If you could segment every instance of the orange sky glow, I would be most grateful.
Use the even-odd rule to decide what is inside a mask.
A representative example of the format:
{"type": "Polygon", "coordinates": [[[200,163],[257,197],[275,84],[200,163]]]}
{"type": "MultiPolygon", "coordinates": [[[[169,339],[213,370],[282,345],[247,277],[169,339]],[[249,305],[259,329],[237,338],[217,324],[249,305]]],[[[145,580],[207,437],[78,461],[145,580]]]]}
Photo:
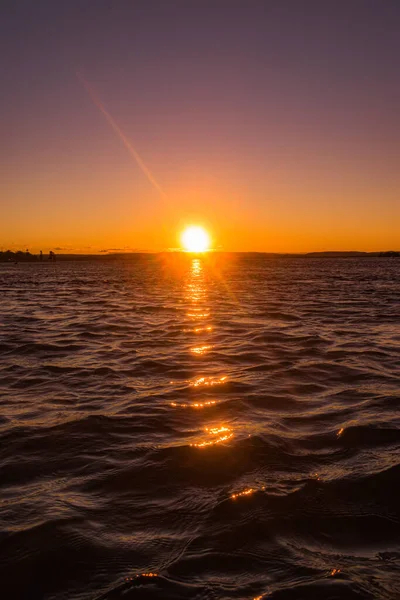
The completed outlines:
{"type": "Polygon", "coordinates": [[[181,232],[189,223],[203,226],[210,234],[214,250],[235,251],[296,252],[351,250],[374,251],[400,248],[399,156],[400,134],[396,96],[397,64],[393,50],[399,38],[384,10],[368,22],[373,31],[365,31],[357,14],[315,7],[306,14],[295,2],[291,13],[256,1],[247,9],[233,6],[229,14],[213,5],[180,3],[179,20],[160,3],[158,13],[129,2],[109,11],[83,12],[76,7],[48,5],[45,12],[10,13],[4,28],[2,59],[10,72],[0,102],[3,124],[0,178],[0,249],[89,253],[105,251],[162,251],[179,248],[181,232]],[[377,18],[385,19],[384,37],[380,36],[377,18]]]}

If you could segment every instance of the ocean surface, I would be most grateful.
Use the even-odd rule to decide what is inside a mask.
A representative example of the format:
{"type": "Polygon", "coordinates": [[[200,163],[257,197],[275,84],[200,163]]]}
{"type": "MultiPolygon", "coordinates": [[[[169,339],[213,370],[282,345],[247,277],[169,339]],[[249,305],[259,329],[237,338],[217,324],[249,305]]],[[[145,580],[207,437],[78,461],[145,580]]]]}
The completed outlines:
{"type": "Polygon", "coordinates": [[[261,255],[184,255],[171,253],[114,259],[0,265],[0,596],[6,600],[264,599],[284,600],[399,599],[400,591],[400,260],[387,258],[273,258],[261,255]]]}

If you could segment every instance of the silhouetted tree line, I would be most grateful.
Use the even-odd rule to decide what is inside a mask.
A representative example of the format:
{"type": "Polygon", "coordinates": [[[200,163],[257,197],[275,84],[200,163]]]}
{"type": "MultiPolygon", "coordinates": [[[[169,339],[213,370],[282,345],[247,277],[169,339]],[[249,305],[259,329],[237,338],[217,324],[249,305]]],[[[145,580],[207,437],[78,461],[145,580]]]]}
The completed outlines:
{"type": "MultiPolygon", "coordinates": [[[[27,250],[24,252],[20,250],[15,252],[9,250],[5,251],[0,251],[0,262],[27,262],[38,261],[43,259],[43,254],[41,250],[39,255],[35,255],[31,253],[27,250]]],[[[53,251],[49,251],[48,260],[55,260],[55,255],[53,251]]]]}

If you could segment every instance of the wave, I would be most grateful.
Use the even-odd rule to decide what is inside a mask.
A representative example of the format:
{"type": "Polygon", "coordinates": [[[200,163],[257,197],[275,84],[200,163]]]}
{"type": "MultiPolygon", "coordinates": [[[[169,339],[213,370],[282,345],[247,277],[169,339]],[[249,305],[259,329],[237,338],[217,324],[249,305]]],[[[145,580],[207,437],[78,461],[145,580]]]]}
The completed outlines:
{"type": "Polygon", "coordinates": [[[0,307],[0,472],[0,572],[4,597],[22,600],[112,600],[117,598],[266,599],[304,598],[393,600],[400,597],[400,510],[396,492],[400,484],[398,395],[399,340],[394,328],[398,318],[399,284],[395,261],[376,259],[264,259],[260,257],[155,257],[143,255],[132,260],[58,262],[48,270],[33,262],[16,269],[0,266],[0,287],[4,297],[0,307]]]}

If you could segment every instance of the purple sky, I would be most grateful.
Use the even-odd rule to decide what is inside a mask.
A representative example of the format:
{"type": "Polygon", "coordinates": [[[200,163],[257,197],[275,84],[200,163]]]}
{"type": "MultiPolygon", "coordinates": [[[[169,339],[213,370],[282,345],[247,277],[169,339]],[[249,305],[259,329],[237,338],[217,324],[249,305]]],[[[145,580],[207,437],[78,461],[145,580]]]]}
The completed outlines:
{"type": "Polygon", "coordinates": [[[209,227],[216,245],[235,250],[263,250],[382,249],[400,246],[399,169],[400,143],[400,3],[396,0],[161,0],[48,0],[3,0],[0,23],[1,119],[0,245],[63,246],[73,248],[133,247],[159,249],[176,245],[177,231],[187,222],[199,222],[209,227]],[[75,73],[83,74],[165,193],[165,199],[152,184],[92,100],[75,73]]]}

